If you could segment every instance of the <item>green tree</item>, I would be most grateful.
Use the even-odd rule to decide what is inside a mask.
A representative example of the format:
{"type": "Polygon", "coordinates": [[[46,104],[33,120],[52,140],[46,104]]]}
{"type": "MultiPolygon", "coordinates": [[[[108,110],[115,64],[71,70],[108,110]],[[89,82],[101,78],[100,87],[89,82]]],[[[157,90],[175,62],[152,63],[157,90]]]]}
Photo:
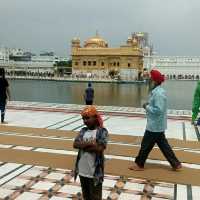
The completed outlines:
{"type": "Polygon", "coordinates": [[[72,60],[67,60],[69,61],[56,61],[54,65],[55,69],[55,73],[60,76],[63,76],[65,74],[71,74],[72,72],[72,60]]]}

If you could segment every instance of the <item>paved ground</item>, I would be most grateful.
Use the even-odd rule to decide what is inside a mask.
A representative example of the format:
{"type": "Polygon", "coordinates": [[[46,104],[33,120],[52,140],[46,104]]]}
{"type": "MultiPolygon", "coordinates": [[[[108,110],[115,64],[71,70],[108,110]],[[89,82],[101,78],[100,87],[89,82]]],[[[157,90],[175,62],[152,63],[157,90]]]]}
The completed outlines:
{"type": "MultiPolygon", "coordinates": [[[[0,127],[0,199],[34,200],[39,199],[61,200],[68,199],[78,199],[81,190],[79,181],[74,182],[71,172],[77,152],[72,147],[73,138],[83,125],[79,113],[83,106],[78,105],[51,104],[35,102],[12,102],[9,106],[7,111],[6,118],[8,125],[0,127]]],[[[176,153],[183,163],[184,169],[180,172],[173,172],[156,146],[149,158],[145,172],[134,173],[127,170],[127,166],[132,162],[139,148],[141,137],[144,132],[146,121],[143,109],[137,108],[99,106],[98,109],[102,112],[105,126],[109,131],[110,135],[110,139],[106,155],[106,175],[103,190],[103,199],[118,199],[123,200],[143,199],[162,200],[166,199],[187,200],[200,200],[200,182],[200,164],[199,152],[200,154],[199,129],[191,125],[190,121],[191,111],[181,111],[169,110],[168,129],[166,134],[176,153]]]]}

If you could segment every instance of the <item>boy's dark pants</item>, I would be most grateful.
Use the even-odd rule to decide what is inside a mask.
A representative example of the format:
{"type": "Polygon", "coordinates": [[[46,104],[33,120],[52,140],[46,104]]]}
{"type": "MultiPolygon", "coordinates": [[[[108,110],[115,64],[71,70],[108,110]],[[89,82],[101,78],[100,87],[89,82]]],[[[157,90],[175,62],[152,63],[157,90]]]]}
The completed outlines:
{"type": "Polygon", "coordinates": [[[80,176],[79,175],[82,189],[83,199],[86,200],[102,200],[102,184],[97,184],[99,185],[95,186],[93,178],[89,178],[80,176]]]}
{"type": "Polygon", "coordinates": [[[180,163],[180,162],[176,157],[165,136],[164,132],[151,132],[147,130],[146,129],[144,136],[142,140],[141,147],[138,155],[135,160],[135,162],[138,166],[143,167],[144,167],[145,162],[150,152],[154,146],[156,143],[166,158],[173,168],[176,168],[180,163]]]}

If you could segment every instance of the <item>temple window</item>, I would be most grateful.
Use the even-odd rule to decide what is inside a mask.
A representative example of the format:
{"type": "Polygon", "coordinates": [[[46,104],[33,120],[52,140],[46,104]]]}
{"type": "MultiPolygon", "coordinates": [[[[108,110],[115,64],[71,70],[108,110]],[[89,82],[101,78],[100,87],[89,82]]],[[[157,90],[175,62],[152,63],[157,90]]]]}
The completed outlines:
{"type": "Polygon", "coordinates": [[[88,61],[88,66],[91,66],[91,61],[88,61]]]}
{"type": "Polygon", "coordinates": [[[93,61],[93,66],[96,66],[96,61],[93,61]]]}
{"type": "Polygon", "coordinates": [[[83,61],[83,66],[86,66],[87,62],[85,61],[83,61]]]}
{"type": "Polygon", "coordinates": [[[101,62],[101,66],[104,66],[104,62],[101,62]]]}
{"type": "Polygon", "coordinates": [[[79,63],[77,62],[75,62],[75,64],[77,67],[79,63]]]}
{"type": "Polygon", "coordinates": [[[132,64],[128,63],[128,67],[132,66],[130,65],[132,64]]]}

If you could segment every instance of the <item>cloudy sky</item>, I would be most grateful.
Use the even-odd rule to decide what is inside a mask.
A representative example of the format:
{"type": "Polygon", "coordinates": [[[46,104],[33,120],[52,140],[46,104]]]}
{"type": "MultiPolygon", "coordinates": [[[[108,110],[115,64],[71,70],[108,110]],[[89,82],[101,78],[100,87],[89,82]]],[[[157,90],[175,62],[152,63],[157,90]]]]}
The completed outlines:
{"type": "Polygon", "coordinates": [[[154,45],[155,50],[161,55],[200,55],[200,0],[108,0],[0,0],[0,46],[15,47],[22,48],[37,53],[44,51],[53,51],[59,56],[70,56],[70,42],[73,37],[80,37],[81,41],[95,35],[96,29],[102,37],[108,41],[109,45],[116,47],[124,43],[129,35],[133,32],[138,31],[144,31],[150,33],[150,38],[154,45]]]}

